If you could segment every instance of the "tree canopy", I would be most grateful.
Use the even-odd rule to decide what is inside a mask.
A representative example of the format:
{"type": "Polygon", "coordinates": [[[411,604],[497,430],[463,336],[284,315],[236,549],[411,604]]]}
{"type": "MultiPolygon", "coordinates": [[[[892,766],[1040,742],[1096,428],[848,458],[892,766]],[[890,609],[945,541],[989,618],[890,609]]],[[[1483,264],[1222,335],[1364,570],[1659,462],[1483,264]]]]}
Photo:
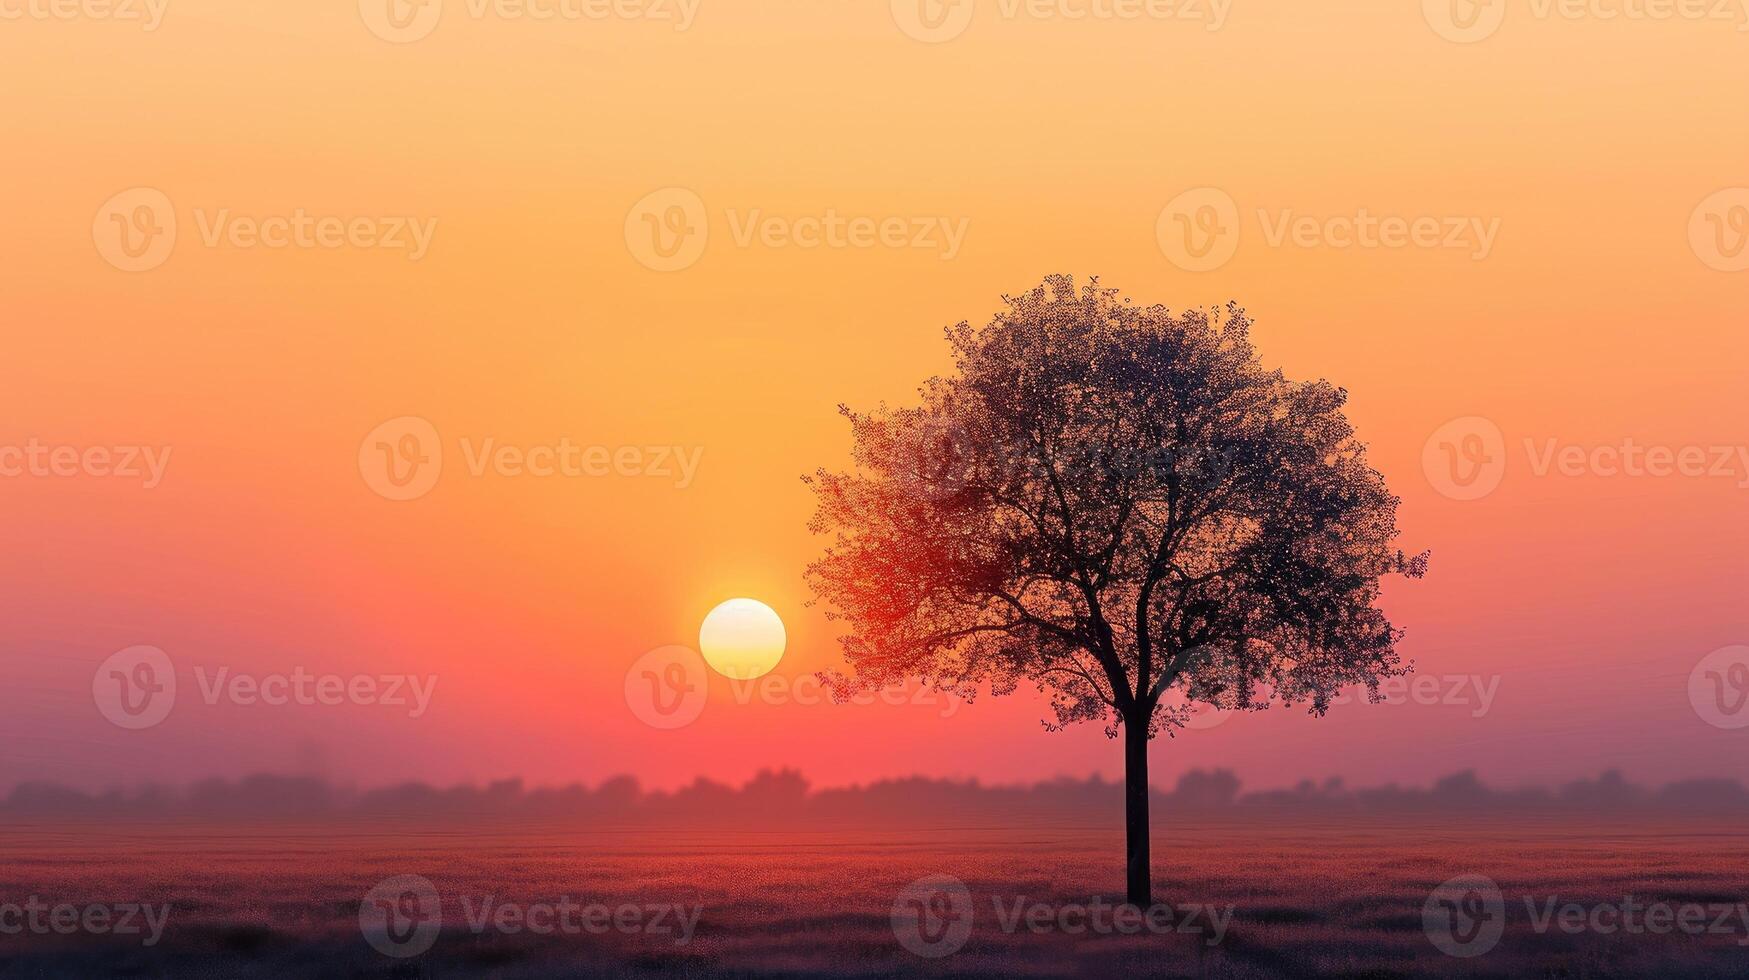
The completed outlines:
{"type": "Polygon", "coordinates": [[[922,385],[920,405],[861,413],[840,407],[852,425],[854,470],[807,477],[819,500],[811,529],[831,537],[823,555],[807,569],[811,589],[848,628],[840,642],[854,674],[827,677],[841,696],[914,678],[971,698],[981,686],[1006,694],[1026,679],[1049,694],[1055,727],[1086,721],[1142,725],[1150,735],[1183,724],[1191,702],[1247,710],[1278,701],[1322,713],[1340,690],[1406,672],[1395,649],[1399,635],[1377,605],[1382,575],[1422,575],[1427,559],[1395,549],[1397,504],[1344,415],[1347,393],[1325,381],[1295,382],[1261,365],[1249,337],[1251,322],[1239,307],[1181,312],[1135,305],[1111,289],[1054,275],[976,330],[964,321],[948,330],[955,370],[922,385]],[[1186,704],[1161,703],[1177,687],[1186,704]]]}

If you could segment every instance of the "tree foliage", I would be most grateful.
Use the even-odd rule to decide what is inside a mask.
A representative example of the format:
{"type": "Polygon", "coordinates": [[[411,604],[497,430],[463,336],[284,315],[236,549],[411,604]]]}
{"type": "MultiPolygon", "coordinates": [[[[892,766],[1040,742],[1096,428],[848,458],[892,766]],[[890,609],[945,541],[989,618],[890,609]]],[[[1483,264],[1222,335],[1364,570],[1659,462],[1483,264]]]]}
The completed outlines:
{"type": "Polygon", "coordinates": [[[1276,700],[1322,713],[1340,690],[1406,672],[1394,648],[1400,636],[1377,606],[1381,576],[1423,574],[1426,558],[1395,549],[1397,504],[1344,415],[1346,392],[1323,381],[1293,382],[1260,364],[1249,338],[1250,321],[1238,307],[1174,314],[1159,306],[1137,307],[1114,290],[1053,275],[978,330],[963,322],[948,330],[955,370],[922,386],[920,405],[861,413],[841,408],[852,425],[854,470],[808,477],[819,503],[810,527],[831,541],[807,572],[812,590],[848,628],[840,642],[854,674],[827,676],[841,697],[914,678],[968,697],[984,686],[1001,695],[1030,680],[1049,694],[1056,727],[1087,720],[1146,725],[1150,735],[1183,724],[1189,702],[1252,710],[1276,700]],[[1175,687],[1185,703],[1161,705],[1175,687]]]}

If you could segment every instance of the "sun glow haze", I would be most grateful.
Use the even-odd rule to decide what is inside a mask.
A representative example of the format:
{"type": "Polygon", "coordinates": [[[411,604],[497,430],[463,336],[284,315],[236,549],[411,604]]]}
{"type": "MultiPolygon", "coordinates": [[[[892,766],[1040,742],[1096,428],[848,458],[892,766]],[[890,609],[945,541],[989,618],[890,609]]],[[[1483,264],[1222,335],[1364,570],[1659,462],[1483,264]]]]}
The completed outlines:
{"type": "Polygon", "coordinates": [[[1749,35],[1712,21],[1512,15],[1484,43],[1455,44],[1431,28],[1420,2],[1238,2],[1220,31],[1187,20],[1010,17],[986,3],[958,39],[933,45],[906,36],[888,3],[706,2],[687,32],[656,22],[478,17],[454,1],[424,41],[390,45],[367,29],[357,4],[173,0],[158,31],[85,17],[0,23],[7,147],[0,271],[4,445],[174,447],[161,486],[119,479],[0,478],[0,650],[1,793],[26,780],[102,788],[291,772],[373,787],[409,781],[593,785],[625,773],[661,791],[792,767],[823,789],[922,775],[1007,784],[1123,770],[1099,723],[1045,731],[1048,701],[1030,688],[969,704],[714,696],[694,725],[653,729],[624,704],[626,666],[652,647],[693,641],[718,600],[757,596],[781,613],[789,645],[776,672],[804,677],[847,667],[829,607],[809,606],[804,571],[829,542],[807,529],[818,502],[799,476],[855,464],[838,407],[915,406],[924,379],[954,368],[943,327],[983,323],[1049,272],[1097,275],[1144,306],[1244,305],[1264,364],[1348,390],[1350,419],[1401,505],[1401,548],[1434,553],[1428,579],[1388,583],[1381,603],[1437,698],[1351,696],[1319,720],[1300,710],[1248,711],[1157,745],[1150,773],[1163,789],[1193,769],[1230,768],[1248,789],[1291,787],[1304,778],[1423,785],[1459,769],[1510,786],[1594,776],[1609,767],[1638,782],[1745,775],[1744,736],[1697,718],[1686,684],[1701,657],[1749,639],[1749,476],[1645,479],[1561,472],[1566,447],[1744,445],[1749,273],[1709,269],[1690,248],[1690,215],[1720,188],[1749,186],[1749,35]],[[375,706],[206,704],[197,678],[288,675],[297,670],[440,678],[427,713],[375,706]],[[423,259],[374,248],[241,248],[202,236],[213,221],[293,215],[439,220],[423,259]],[[1366,214],[1501,220],[1493,249],[1300,247],[1285,220],[1351,218],[1366,214]],[[539,478],[470,471],[473,458],[563,441],[608,448],[672,445],[702,459],[694,473],[539,478]],[[91,705],[92,673],[113,653],[143,643],[169,654],[185,687],[169,720],[147,732],[118,729],[91,705]],[[967,220],[962,249],[766,246],[759,223],[822,217],[967,220]],[[172,200],[181,227],[170,259],[150,272],[122,272],[95,249],[92,219],[108,198],[143,186],[172,200]],[[388,501],[360,479],[359,446],[378,425],[409,415],[430,421],[445,450],[436,486],[418,500],[388,501]],[[1219,187],[1239,206],[1237,251],[1221,268],[1193,273],[1163,255],[1156,224],[1166,204],[1195,187],[1219,187]],[[630,252],[624,226],[635,203],[664,187],[688,188],[706,204],[704,253],[686,270],[656,272],[630,252]],[[1485,499],[1454,500],[1429,482],[1423,452],[1442,425],[1483,416],[1502,430],[1508,469],[1485,499]],[[531,751],[564,743],[614,751],[531,751]],[[1473,691],[1500,681],[1485,711],[1473,691]],[[1471,704],[1443,697],[1465,679],[1471,704]]]}
{"type": "Polygon", "coordinates": [[[756,599],[736,598],[720,603],[706,617],[701,626],[699,635],[700,651],[712,668],[731,679],[746,680],[757,678],[771,671],[782,657],[787,641],[786,631],[780,618],[772,608],[756,599]]]}

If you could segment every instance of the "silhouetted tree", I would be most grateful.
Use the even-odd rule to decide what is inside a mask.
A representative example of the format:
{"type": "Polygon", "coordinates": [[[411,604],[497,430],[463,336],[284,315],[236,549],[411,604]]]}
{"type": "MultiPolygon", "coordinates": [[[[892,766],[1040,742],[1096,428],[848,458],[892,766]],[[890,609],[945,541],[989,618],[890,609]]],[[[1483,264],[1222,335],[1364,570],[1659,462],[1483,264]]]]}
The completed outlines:
{"type": "Polygon", "coordinates": [[[1376,699],[1379,679],[1406,672],[1394,648],[1399,636],[1376,605],[1382,575],[1422,575],[1426,560],[1394,550],[1396,501],[1342,415],[1347,393],[1323,381],[1298,384],[1260,366],[1248,337],[1249,320],[1238,307],[1173,315],[1161,306],[1140,308],[1093,282],[1077,293],[1072,279],[1054,275],[977,331],[964,322],[948,330],[956,370],[923,385],[921,407],[845,413],[852,425],[855,471],[808,477],[820,505],[810,527],[833,540],[807,571],[811,588],[849,628],[841,643],[855,676],[827,676],[841,697],[914,679],[970,697],[980,685],[1004,695],[1029,680],[1048,694],[1055,718],[1047,728],[1104,719],[1108,736],[1124,738],[1129,901],[1151,902],[1147,759],[1149,738],[1182,725],[1197,702],[1230,709],[1262,708],[1273,698],[1321,714],[1342,688],[1364,684],[1376,699]],[[1182,703],[1162,702],[1176,688],[1182,703]]]}

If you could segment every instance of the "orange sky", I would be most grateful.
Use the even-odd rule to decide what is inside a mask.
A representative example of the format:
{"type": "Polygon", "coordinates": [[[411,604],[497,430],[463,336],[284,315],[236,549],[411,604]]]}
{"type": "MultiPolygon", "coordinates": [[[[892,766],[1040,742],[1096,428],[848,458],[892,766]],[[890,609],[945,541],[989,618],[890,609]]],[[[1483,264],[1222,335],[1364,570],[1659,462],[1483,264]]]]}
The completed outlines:
{"type": "Polygon", "coordinates": [[[948,360],[940,329],[1056,272],[1098,276],[1144,303],[1246,305],[1265,362],[1349,388],[1354,421],[1402,501],[1403,546],[1435,553],[1429,578],[1390,587],[1386,601],[1422,674],[1498,682],[1490,705],[1342,705],[1320,722],[1293,711],[1233,719],[1155,749],[1158,781],[1194,766],[1231,765],[1256,786],[1325,775],[1415,781],[1471,766],[1493,781],[1550,780],[1617,765],[1638,779],[1744,773],[1742,733],[1703,722],[1687,696],[1689,673],[1709,651],[1748,642],[1745,457],[1724,477],[1536,474],[1531,445],[1733,448],[1745,443],[1746,275],[1690,232],[1710,197],[1724,235],[1741,228],[1749,188],[1748,35],[1734,21],[1545,16],[1516,3],[1492,35],[1472,44],[1442,38],[1419,3],[1235,1],[1217,31],[1205,20],[1040,17],[979,0],[963,33],[939,44],[907,37],[887,3],[701,2],[688,29],[644,18],[530,20],[449,0],[430,36],[397,45],[375,36],[352,1],[269,5],[170,0],[158,28],[101,17],[36,17],[30,0],[1,5],[0,73],[7,89],[0,273],[0,446],[169,447],[161,483],[114,476],[0,476],[1,784],[43,777],[96,786],[267,770],[314,771],[363,783],[524,776],[539,783],[631,773],[656,786],[789,764],[828,784],[919,772],[1006,781],[1119,769],[1119,751],[1093,728],[1045,734],[1042,705],[1022,697],[961,707],[740,704],[721,678],[698,722],[673,732],[644,726],[624,703],[624,672],[646,649],[695,641],[699,620],[722,598],[753,595],[778,609],[790,631],[784,677],[838,665],[829,623],[803,604],[800,570],[817,550],[802,473],[847,462],[848,430],[834,406],[903,401],[948,360]],[[435,675],[430,707],[204,704],[194,670],[435,675]],[[699,461],[695,477],[470,475],[466,453],[486,438],[501,446],[677,447],[699,461]],[[1493,227],[1490,248],[1343,248],[1273,237],[1281,222],[1364,212],[1493,227]],[[178,703],[162,725],[128,732],[94,710],[91,674],[117,649],[159,646],[177,663],[178,703]],[[360,442],[380,423],[408,415],[428,420],[444,444],[442,476],[418,500],[387,501],[360,475],[360,442]],[[1502,431],[1508,464],[1498,491],[1469,502],[1441,495],[1422,470],[1434,430],[1472,415],[1502,431]],[[1214,187],[1233,202],[1240,232],[1230,262],[1186,272],[1157,235],[1162,209],[1186,191],[1214,187]],[[429,247],[247,247],[249,219],[297,215],[429,228],[429,247]],[[132,187],[159,190],[176,214],[175,250],[149,271],[118,270],[105,202],[132,187]],[[638,201],[676,186],[697,196],[696,262],[666,273],[637,240],[638,201]],[[830,214],[935,229],[923,247],[805,247],[791,239],[830,214]]]}

